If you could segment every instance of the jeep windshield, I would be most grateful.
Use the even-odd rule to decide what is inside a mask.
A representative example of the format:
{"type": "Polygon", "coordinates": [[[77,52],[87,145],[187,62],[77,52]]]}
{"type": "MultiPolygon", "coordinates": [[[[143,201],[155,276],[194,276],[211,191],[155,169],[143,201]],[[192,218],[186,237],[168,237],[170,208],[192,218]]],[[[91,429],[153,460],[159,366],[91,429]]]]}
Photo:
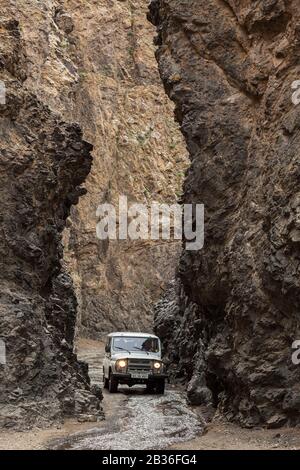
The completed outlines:
{"type": "Polygon", "coordinates": [[[159,342],[157,338],[149,337],[114,337],[112,346],[115,351],[126,351],[131,353],[135,352],[150,353],[155,353],[155,354],[159,353],[159,342]]]}

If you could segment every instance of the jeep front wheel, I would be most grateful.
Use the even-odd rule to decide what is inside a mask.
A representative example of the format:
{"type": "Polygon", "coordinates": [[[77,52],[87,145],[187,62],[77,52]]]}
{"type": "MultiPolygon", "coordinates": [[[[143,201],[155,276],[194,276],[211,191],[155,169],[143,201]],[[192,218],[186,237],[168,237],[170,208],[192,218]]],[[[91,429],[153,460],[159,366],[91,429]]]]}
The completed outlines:
{"type": "Polygon", "coordinates": [[[147,383],[146,388],[146,393],[154,393],[155,389],[155,385],[151,382],[152,383],[147,383]]]}
{"type": "Polygon", "coordinates": [[[116,378],[115,379],[111,373],[110,376],[108,385],[108,389],[110,393],[116,393],[118,389],[118,380],[116,378]]]}
{"type": "Polygon", "coordinates": [[[108,389],[109,385],[109,381],[105,376],[105,371],[103,367],[103,385],[104,389],[108,389]]]}
{"type": "Polygon", "coordinates": [[[156,390],[157,394],[164,394],[165,392],[165,381],[163,380],[159,381],[158,381],[156,385],[156,390]]]}

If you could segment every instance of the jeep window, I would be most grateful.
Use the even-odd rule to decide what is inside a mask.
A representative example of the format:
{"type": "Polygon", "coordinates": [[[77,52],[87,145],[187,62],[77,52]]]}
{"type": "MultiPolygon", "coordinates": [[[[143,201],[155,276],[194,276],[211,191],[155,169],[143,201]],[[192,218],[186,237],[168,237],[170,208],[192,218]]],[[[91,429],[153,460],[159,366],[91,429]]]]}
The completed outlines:
{"type": "Polygon", "coordinates": [[[113,337],[113,349],[117,351],[124,350],[130,352],[135,352],[139,351],[147,353],[159,353],[159,342],[157,338],[147,337],[113,337]]]}
{"type": "Polygon", "coordinates": [[[109,353],[111,350],[111,339],[110,336],[107,340],[105,347],[105,352],[109,353]]]}

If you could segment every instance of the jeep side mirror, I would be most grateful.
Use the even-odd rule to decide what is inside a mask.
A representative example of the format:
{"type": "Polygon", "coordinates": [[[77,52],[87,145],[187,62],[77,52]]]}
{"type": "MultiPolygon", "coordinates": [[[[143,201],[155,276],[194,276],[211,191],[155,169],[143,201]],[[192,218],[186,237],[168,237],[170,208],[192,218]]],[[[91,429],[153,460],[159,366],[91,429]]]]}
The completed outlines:
{"type": "Polygon", "coordinates": [[[110,353],[110,346],[108,345],[105,346],[105,351],[106,353],[110,353]]]}

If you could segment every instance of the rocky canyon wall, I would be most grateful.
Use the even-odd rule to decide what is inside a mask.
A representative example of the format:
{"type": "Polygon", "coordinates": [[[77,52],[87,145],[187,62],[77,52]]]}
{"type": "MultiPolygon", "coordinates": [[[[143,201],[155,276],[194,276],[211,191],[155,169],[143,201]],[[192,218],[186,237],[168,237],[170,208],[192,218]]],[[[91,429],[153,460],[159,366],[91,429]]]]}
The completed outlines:
{"type": "Polygon", "coordinates": [[[156,307],[156,331],[163,337],[168,359],[175,374],[187,382],[190,402],[217,405],[225,416],[246,426],[261,424],[274,427],[287,423],[294,425],[300,422],[300,368],[292,363],[292,342],[300,338],[299,216],[300,110],[297,99],[292,102],[292,84],[300,78],[300,14],[298,0],[239,1],[229,0],[152,0],[150,19],[157,27],[157,55],[161,76],[167,92],[176,105],[176,115],[187,143],[191,164],[184,188],[184,202],[205,203],[205,247],[199,252],[184,251],[180,261],[178,278],[156,307]]]}
{"type": "Polygon", "coordinates": [[[1,257],[1,298],[0,339],[5,341],[7,354],[6,365],[1,365],[1,426],[29,427],[36,424],[41,426],[75,413],[82,419],[101,416],[98,390],[90,393],[86,367],[78,362],[73,352],[74,335],[80,331],[88,336],[99,337],[104,332],[116,329],[152,329],[152,307],[173,275],[180,247],[179,243],[125,242],[103,242],[96,239],[96,208],[103,202],[118,204],[119,195],[127,195],[130,203],[175,202],[180,193],[187,162],[185,145],[173,116],[173,107],[163,90],[154,55],[153,39],[156,29],[146,20],[147,3],[141,0],[45,0],[11,1],[1,0],[0,81],[6,88],[5,103],[0,104],[1,122],[1,257]]]}
{"type": "Polygon", "coordinates": [[[80,126],[67,118],[68,95],[72,93],[72,85],[75,74],[72,62],[63,53],[62,44],[65,37],[65,30],[60,28],[56,19],[58,2],[48,1],[42,2],[1,1],[0,31],[1,35],[0,57],[1,102],[0,107],[1,173],[0,304],[0,338],[6,349],[6,362],[1,355],[0,374],[0,427],[29,428],[34,425],[45,426],[66,416],[77,415],[84,419],[87,413],[95,418],[103,416],[99,404],[100,392],[95,390],[96,395],[90,392],[87,367],[78,361],[73,352],[73,343],[76,324],[76,299],[71,279],[62,266],[63,250],[61,240],[63,230],[72,205],[77,203],[84,190],[81,186],[90,170],[92,145],[84,141],[80,126]]]}

